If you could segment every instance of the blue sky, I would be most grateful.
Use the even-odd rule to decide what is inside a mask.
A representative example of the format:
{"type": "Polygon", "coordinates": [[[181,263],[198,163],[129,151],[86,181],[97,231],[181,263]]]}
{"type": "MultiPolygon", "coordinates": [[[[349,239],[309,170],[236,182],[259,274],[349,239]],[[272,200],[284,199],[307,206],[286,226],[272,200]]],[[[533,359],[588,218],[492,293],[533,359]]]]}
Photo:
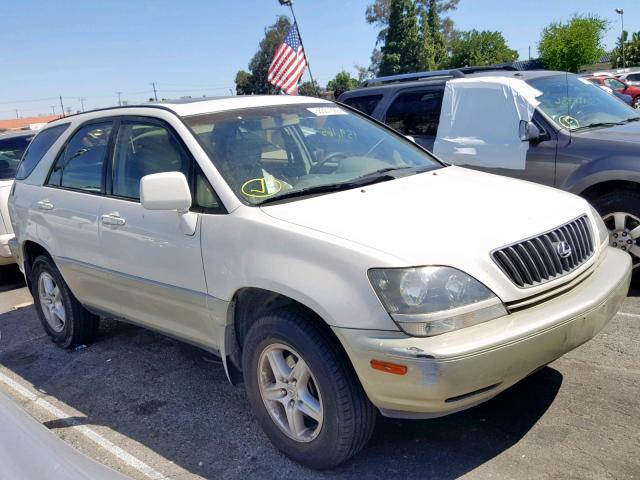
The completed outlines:
{"type": "MultiPolygon", "coordinates": [[[[85,108],[109,106],[117,102],[116,92],[121,91],[123,100],[134,102],[144,101],[153,94],[150,82],[156,82],[160,97],[175,98],[186,95],[228,95],[238,69],[245,68],[263,35],[264,27],[274,22],[277,15],[289,12],[275,0],[114,0],[107,2],[23,0],[19,2],[3,2],[0,41],[3,46],[0,56],[0,118],[12,118],[17,107],[21,116],[50,113],[53,104],[59,114],[58,94],[74,111],[80,108],[79,97],[85,97],[85,108]]],[[[619,16],[613,11],[616,7],[625,9],[625,30],[640,31],[640,1],[630,0],[460,0],[459,9],[451,14],[459,29],[488,29],[502,31],[510,46],[518,50],[522,58],[527,58],[529,45],[533,55],[542,28],[554,20],[566,20],[574,13],[594,13],[611,21],[611,28],[606,37],[606,45],[612,48],[620,29],[619,16]]],[[[378,32],[364,21],[364,10],[370,0],[293,0],[303,39],[314,76],[323,85],[343,68],[355,72],[353,64],[367,65],[378,32]]]]}

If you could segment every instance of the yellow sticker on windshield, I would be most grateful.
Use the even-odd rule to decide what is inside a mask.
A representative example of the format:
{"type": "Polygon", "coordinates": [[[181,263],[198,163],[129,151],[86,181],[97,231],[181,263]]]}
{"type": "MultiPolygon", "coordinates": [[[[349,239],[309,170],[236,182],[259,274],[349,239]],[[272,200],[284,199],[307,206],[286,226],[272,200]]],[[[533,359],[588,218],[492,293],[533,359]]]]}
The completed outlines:
{"type": "Polygon", "coordinates": [[[263,177],[249,180],[242,185],[241,190],[242,194],[248,197],[261,198],[271,196],[281,191],[283,187],[283,183],[279,180],[274,178],[270,178],[268,184],[263,177]]]}

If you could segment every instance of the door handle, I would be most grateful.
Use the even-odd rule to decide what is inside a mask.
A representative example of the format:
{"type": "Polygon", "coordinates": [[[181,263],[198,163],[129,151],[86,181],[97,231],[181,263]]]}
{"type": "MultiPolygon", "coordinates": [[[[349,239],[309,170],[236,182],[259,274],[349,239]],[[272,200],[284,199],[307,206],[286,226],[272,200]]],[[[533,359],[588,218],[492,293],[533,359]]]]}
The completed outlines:
{"type": "Polygon", "coordinates": [[[108,225],[119,226],[125,225],[125,219],[120,216],[118,212],[111,212],[113,213],[106,214],[101,216],[101,220],[104,225],[108,225]]]}
{"type": "Polygon", "coordinates": [[[40,210],[51,210],[55,207],[54,206],[48,199],[47,199],[36,202],[36,204],[40,210]]]}

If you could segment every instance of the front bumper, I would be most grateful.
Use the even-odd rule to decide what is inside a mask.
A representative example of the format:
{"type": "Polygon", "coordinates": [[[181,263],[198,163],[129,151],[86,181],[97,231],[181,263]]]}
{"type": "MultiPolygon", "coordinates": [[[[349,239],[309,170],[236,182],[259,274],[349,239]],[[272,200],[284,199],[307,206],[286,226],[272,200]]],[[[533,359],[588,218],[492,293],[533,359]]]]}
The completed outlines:
{"type": "Polygon", "coordinates": [[[0,236],[0,266],[15,263],[15,260],[9,247],[9,241],[14,238],[14,234],[5,234],[0,236]]]}
{"type": "Polygon", "coordinates": [[[333,328],[346,350],[365,390],[371,401],[387,416],[407,418],[426,418],[444,415],[467,408],[487,400],[516,383],[536,370],[589,340],[603,328],[616,313],[628,290],[631,278],[631,260],[628,254],[608,247],[603,259],[587,278],[568,292],[536,305],[488,322],[441,335],[424,338],[409,337],[401,332],[333,328]],[[372,369],[369,362],[374,359],[408,366],[406,375],[396,375],[372,369]]]}

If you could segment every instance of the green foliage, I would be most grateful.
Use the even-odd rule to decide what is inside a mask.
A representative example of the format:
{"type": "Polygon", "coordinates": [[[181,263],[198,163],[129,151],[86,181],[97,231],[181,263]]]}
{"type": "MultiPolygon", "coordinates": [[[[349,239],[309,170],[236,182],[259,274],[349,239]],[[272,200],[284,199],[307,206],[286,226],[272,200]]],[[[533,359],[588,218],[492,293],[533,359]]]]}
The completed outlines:
{"type": "Polygon", "coordinates": [[[405,0],[399,2],[395,0],[376,0],[366,8],[366,21],[380,28],[376,44],[384,44],[380,52],[383,58],[376,58],[377,48],[372,56],[372,63],[368,70],[375,74],[385,75],[443,68],[448,61],[450,40],[454,35],[453,22],[449,17],[442,18],[443,13],[457,8],[459,0],[405,0]],[[416,42],[416,24],[417,26],[417,45],[416,42]]]}
{"type": "Polygon", "coordinates": [[[618,39],[618,43],[611,56],[612,64],[614,68],[623,68],[623,63],[622,42],[624,42],[624,60],[625,58],[624,66],[629,67],[640,66],[640,32],[636,32],[632,34],[631,40],[628,39],[628,34],[625,30],[622,37],[618,39]]]}
{"type": "Polygon", "coordinates": [[[449,63],[450,68],[486,65],[509,62],[517,60],[518,56],[518,51],[509,48],[501,33],[497,31],[479,31],[475,30],[460,32],[456,39],[453,40],[452,47],[452,54],[449,63]]]}
{"type": "Polygon", "coordinates": [[[442,27],[439,11],[440,11],[438,0],[424,0],[420,6],[419,10],[421,10],[420,35],[419,70],[436,70],[442,68],[447,62],[448,55],[447,46],[447,39],[442,27]]]}
{"type": "Polygon", "coordinates": [[[538,48],[542,60],[546,68],[553,70],[558,70],[578,72],[579,66],[596,63],[604,53],[603,42],[603,37],[608,27],[608,22],[596,16],[575,16],[566,23],[555,22],[545,28],[542,33],[538,48]]]}
{"type": "Polygon", "coordinates": [[[358,87],[359,83],[357,79],[353,78],[349,73],[344,70],[337,74],[335,78],[331,80],[327,83],[327,90],[333,91],[334,98],[338,99],[337,98],[344,92],[358,87]]]}
{"type": "Polygon", "coordinates": [[[288,17],[284,16],[279,16],[274,24],[265,29],[265,38],[260,42],[258,51],[254,55],[249,64],[249,73],[243,70],[238,72],[236,76],[236,92],[238,95],[247,94],[270,94],[277,93],[277,89],[269,83],[267,79],[269,67],[273,58],[276,49],[282,42],[287,33],[291,27],[291,23],[288,17]]]}
{"type": "Polygon", "coordinates": [[[385,45],[381,48],[382,56],[379,75],[390,75],[415,71],[419,68],[420,49],[421,49],[415,3],[411,0],[391,0],[388,28],[385,38],[385,45]]]}
{"type": "Polygon", "coordinates": [[[306,81],[300,84],[298,88],[298,94],[300,95],[307,96],[320,97],[322,92],[322,91],[317,82],[314,79],[313,83],[310,81],[306,81]]]}

